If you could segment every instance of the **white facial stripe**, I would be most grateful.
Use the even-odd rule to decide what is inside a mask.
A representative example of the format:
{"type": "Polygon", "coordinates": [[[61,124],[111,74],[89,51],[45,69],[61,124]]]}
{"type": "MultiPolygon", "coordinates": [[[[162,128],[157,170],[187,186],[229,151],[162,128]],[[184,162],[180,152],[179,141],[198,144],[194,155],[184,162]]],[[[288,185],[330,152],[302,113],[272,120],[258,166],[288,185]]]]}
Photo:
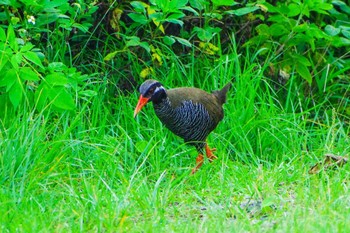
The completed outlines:
{"type": "Polygon", "coordinates": [[[155,93],[161,90],[161,89],[165,90],[164,89],[161,85],[160,87],[156,87],[155,91],[153,92],[155,93]]]}

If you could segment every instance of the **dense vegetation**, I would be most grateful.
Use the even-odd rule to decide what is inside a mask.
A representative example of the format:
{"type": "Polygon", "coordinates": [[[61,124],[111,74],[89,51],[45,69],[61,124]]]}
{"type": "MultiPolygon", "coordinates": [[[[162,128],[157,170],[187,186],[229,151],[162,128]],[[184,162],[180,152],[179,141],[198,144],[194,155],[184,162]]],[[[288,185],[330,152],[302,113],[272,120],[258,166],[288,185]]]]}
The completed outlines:
{"type": "Polygon", "coordinates": [[[350,218],[349,165],[346,161],[350,150],[349,130],[350,108],[350,6],[346,1],[308,0],[278,1],[246,1],[242,3],[226,0],[74,1],[34,1],[15,0],[0,2],[0,200],[1,231],[7,232],[68,231],[123,231],[228,232],[237,231],[348,232],[350,218]],[[138,98],[137,87],[146,78],[158,79],[167,87],[195,86],[211,92],[232,81],[234,87],[225,106],[225,119],[209,138],[209,142],[217,147],[218,160],[211,164],[206,162],[197,174],[189,176],[197,152],[166,130],[156,118],[150,106],[134,120],[132,113],[138,98]],[[325,154],[330,154],[339,161],[324,160],[325,154]]]}

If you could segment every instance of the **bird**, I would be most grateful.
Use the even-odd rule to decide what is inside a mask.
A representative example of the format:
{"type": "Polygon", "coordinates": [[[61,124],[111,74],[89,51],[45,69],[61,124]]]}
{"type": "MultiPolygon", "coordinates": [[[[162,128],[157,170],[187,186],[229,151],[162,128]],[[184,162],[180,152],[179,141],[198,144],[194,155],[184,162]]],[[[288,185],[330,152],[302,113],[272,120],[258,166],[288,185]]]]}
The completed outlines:
{"type": "Polygon", "coordinates": [[[139,99],[134,111],[134,119],[147,103],[152,102],[154,109],[156,115],[165,126],[176,135],[184,139],[184,142],[195,147],[198,153],[195,166],[192,170],[193,175],[204,163],[204,151],[210,163],[217,158],[213,153],[216,149],[211,149],[206,142],[208,136],[217,126],[224,116],[223,105],[226,101],[226,95],[232,85],[229,81],[221,90],[216,90],[211,93],[205,91],[198,88],[190,87],[182,87],[170,89],[166,89],[158,80],[148,79],[142,83],[139,89],[140,94],[139,99]]]}

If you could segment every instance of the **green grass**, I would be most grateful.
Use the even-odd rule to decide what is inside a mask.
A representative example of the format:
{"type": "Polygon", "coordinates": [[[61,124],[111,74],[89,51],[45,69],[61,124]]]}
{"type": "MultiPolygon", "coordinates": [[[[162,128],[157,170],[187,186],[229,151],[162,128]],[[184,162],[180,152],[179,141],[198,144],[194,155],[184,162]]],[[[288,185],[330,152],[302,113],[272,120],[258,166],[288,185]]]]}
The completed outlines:
{"type": "Polygon", "coordinates": [[[196,150],[188,146],[162,126],[149,104],[134,120],[133,112],[138,96],[136,92],[129,95],[108,92],[109,84],[104,82],[93,85],[99,96],[82,101],[76,112],[57,114],[31,112],[24,105],[17,118],[0,123],[0,215],[2,219],[0,226],[1,232],[65,232],[69,231],[150,232],[350,232],[349,163],[337,170],[323,171],[315,175],[307,174],[310,167],[322,160],[325,153],[345,155],[350,151],[349,130],[333,109],[325,109],[322,103],[315,105],[314,109],[302,109],[297,94],[298,90],[292,82],[286,89],[287,96],[284,102],[278,100],[278,95],[262,73],[268,67],[261,67],[253,61],[243,60],[245,70],[239,70],[239,55],[222,56],[213,63],[210,59],[194,59],[188,64],[169,62],[169,67],[159,70],[161,80],[166,87],[187,86],[196,86],[209,91],[220,88],[234,77],[234,87],[225,106],[225,118],[208,139],[209,145],[216,147],[218,159],[211,164],[207,161],[195,175],[189,175],[195,163],[196,150]]]}

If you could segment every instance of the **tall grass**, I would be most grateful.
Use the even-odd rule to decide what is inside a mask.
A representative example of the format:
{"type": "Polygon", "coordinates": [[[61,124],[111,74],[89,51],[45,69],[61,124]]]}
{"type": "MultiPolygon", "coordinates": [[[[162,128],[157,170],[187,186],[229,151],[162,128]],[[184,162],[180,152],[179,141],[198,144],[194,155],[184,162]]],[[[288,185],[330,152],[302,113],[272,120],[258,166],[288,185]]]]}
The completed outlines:
{"type": "MultiPolygon", "coordinates": [[[[318,232],[345,232],[350,230],[347,223],[350,217],[349,164],[337,170],[324,172],[317,175],[309,175],[308,171],[311,166],[322,160],[325,153],[344,155],[349,154],[349,130],[334,110],[326,111],[321,103],[312,109],[301,109],[296,93],[300,90],[293,86],[286,88],[287,97],[281,100],[264,71],[269,68],[254,61],[255,54],[243,57],[233,51],[232,55],[222,55],[216,59],[193,56],[187,63],[172,54],[165,65],[157,70],[157,78],[168,88],[180,86],[194,86],[210,91],[220,88],[229,81],[234,85],[225,104],[225,118],[208,138],[208,143],[217,149],[218,159],[211,164],[206,161],[196,175],[190,176],[191,169],[195,164],[196,151],[164,128],[156,117],[150,103],[134,120],[133,111],[139,93],[110,93],[111,84],[107,73],[89,87],[99,94],[80,102],[76,112],[53,113],[48,110],[38,114],[25,106],[9,124],[1,123],[0,140],[0,202],[1,230],[5,232],[71,231],[172,232],[245,232],[249,231],[318,232]]],[[[140,64],[131,64],[133,74],[140,69],[140,64]]],[[[102,64],[102,54],[97,62],[91,66],[102,64]]]]}

